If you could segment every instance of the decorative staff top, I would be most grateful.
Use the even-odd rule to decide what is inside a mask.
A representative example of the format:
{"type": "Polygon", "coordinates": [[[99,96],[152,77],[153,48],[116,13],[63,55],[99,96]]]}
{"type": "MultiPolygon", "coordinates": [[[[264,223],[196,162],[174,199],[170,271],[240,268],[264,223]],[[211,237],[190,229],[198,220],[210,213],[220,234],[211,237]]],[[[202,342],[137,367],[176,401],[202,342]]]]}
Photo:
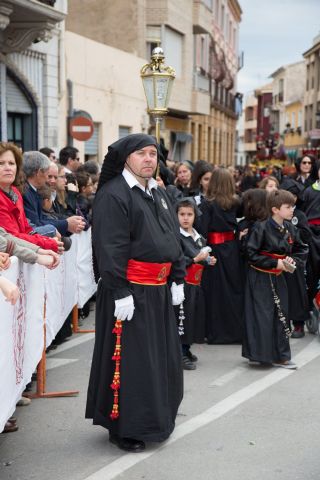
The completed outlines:
{"type": "Polygon", "coordinates": [[[163,50],[161,47],[157,47],[152,51],[151,62],[143,66],[140,73],[144,88],[148,106],[148,113],[155,115],[165,115],[169,109],[167,108],[171,92],[172,84],[175,77],[175,70],[171,67],[164,64],[165,59],[163,50]]]}

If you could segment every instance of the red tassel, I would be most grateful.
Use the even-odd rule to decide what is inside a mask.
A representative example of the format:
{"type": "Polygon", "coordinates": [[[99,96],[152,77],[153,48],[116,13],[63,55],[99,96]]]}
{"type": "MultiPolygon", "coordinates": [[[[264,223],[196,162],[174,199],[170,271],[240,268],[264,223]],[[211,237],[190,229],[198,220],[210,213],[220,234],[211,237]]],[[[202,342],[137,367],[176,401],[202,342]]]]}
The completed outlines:
{"type": "Polygon", "coordinates": [[[115,369],[114,373],[113,380],[110,386],[114,393],[113,405],[112,410],[110,417],[113,420],[119,418],[119,400],[120,378],[120,373],[121,351],[121,344],[122,324],[122,320],[116,320],[115,325],[112,331],[112,333],[116,334],[116,340],[114,352],[112,358],[115,362],[115,369]]]}

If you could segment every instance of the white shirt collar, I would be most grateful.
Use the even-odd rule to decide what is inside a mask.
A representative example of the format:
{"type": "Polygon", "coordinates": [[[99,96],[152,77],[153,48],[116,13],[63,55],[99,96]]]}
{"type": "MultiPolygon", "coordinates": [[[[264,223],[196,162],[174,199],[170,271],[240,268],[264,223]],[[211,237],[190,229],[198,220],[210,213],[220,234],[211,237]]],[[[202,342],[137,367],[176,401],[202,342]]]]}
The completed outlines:
{"type": "Polygon", "coordinates": [[[65,166],[64,167],[65,173],[72,174],[72,171],[68,168],[65,166]]]}
{"type": "Polygon", "coordinates": [[[148,181],[148,185],[147,190],[143,187],[131,172],[125,168],[122,173],[123,176],[127,183],[131,189],[135,186],[136,186],[146,193],[149,194],[153,188],[157,189],[158,185],[155,179],[151,177],[148,181]]]}
{"type": "Polygon", "coordinates": [[[29,181],[28,182],[30,187],[36,192],[37,192],[37,188],[29,181]]]}
{"type": "Polygon", "coordinates": [[[185,231],[181,226],[180,228],[180,232],[183,236],[188,237],[192,237],[196,242],[200,237],[200,235],[193,227],[192,231],[193,229],[193,236],[189,233],[185,231]]]}

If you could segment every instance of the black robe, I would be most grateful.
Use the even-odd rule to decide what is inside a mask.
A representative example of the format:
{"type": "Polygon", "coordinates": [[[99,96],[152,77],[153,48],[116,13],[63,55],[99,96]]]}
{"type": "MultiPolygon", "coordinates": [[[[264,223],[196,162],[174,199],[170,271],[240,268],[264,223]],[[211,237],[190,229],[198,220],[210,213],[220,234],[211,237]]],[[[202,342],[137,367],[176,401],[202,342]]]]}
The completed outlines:
{"type": "MultiPolygon", "coordinates": [[[[309,309],[313,310],[313,300],[317,292],[320,275],[320,225],[315,225],[309,224],[312,236],[309,246],[309,254],[307,264],[307,279],[309,303],[309,309]]],[[[309,221],[311,220],[320,219],[320,191],[315,189],[311,185],[303,192],[302,202],[302,209],[309,221]]]]}
{"type": "MultiPolygon", "coordinates": [[[[306,265],[305,263],[300,263],[293,274],[285,273],[286,280],[288,287],[289,303],[288,318],[292,321],[294,325],[302,324],[310,317],[309,310],[307,288],[305,273],[306,265]]],[[[309,245],[312,239],[312,234],[305,214],[295,207],[294,215],[291,222],[299,231],[300,237],[304,244],[309,245]]]]}
{"type": "Polygon", "coordinates": [[[98,285],[96,305],[96,337],[87,400],[86,417],[108,429],[110,433],[145,441],[163,441],[170,435],[174,428],[177,411],[183,395],[183,380],[181,350],[170,290],[167,285],[155,286],[129,283],[126,278],[127,263],[129,259],[155,263],[172,262],[171,280],[181,284],[185,275],[185,263],[179,240],[179,229],[175,213],[163,189],[152,190],[154,200],[135,185],[131,190],[122,175],[118,175],[101,187],[97,194],[93,209],[93,247],[101,279],[98,285]],[[114,300],[125,297],[133,294],[135,309],[132,321],[123,321],[119,402],[119,419],[110,420],[113,401],[113,392],[111,388],[115,363],[112,359],[116,339],[112,331],[115,322],[114,311],[114,300]]]}
{"type": "Polygon", "coordinates": [[[244,313],[245,327],[242,355],[250,360],[268,363],[290,360],[291,356],[289,340],[285,334],[284,327],[280,321],[272,290],[271,281],[280,300],[280,308],[288,321],[288,289],[284,273],[277,275],[257,270],[251,266],[261,269],[269,269],[276,268],[278,260],[261,254],[262,251],[281,255],[292,256],[298,265],[303,265],[306,259],[307,248],[300,238],[299,231],[289,222],[284,222],[284,228],[280,229],[271,218],[262,222],[256,222],[251,232],[246,246],[248,259],[250,267],[247,274],[245,297],[245,309],[244,313]]]}
{"type": "MultiPolygon", "coordinates": [[[[185,294],[185,299],[183,303],[184,313],[185,318],[183,322],[184,324],[184,334],[180,338],[182,344],[190,345],[193,343],[203,343],[205,335],[205,304],[203,291],[201,285],[197,286],[185,282],[184,290],[185,294]]],[[[192,259],[199,254],[201,249],[206,245],[205,239],[201,236],[195,241],[192,236],[186,236],[181,233],[180,236],[181,243],[184,254],[187,268],[194,263],[192,259]]],[[[179,306],[175,307],[177,321],[179,324],[179,306]]]]}
{"type": "MultiPolygon", "coordinates": [[[[216,257],[217,261],[214,267],[205,269],[202,279],[202,284],[205,296],[206,312],[206,332],[208,344],[222,344],[241,343],[242,339],[242,328],[243,296],[244,292],[243,285],[243,271],[241,267],[239,241],[236,239],[219,244],[212,245],[208,240],[207,244],[212,248],[212,255],[216,257]]],[[[203,215],[199,218],[199,226],[201,232],[206,238],[209,232],[236,232],[238,227],[237,224],[237,208],[235,207],[228,210],[223,210],[215,201],[209,202],[205,200],[200,206],[203,215]]]]}

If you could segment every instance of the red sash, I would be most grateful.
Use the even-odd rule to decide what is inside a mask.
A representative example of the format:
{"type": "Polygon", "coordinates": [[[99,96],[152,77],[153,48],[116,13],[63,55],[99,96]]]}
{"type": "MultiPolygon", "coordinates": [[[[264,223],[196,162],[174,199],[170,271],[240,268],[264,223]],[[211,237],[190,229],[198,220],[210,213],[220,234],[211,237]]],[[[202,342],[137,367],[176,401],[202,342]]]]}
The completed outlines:
{"type": "Polygon", "coordinates": [[[320,225],[320,219],[310,219],[309,221],[308,219],[308,224],[311,225],[320,225]]]}
{"type": "MultiPolygon", "coordinates": [[[[251,266],[251,267],[259,271],[266,273],[271,273],[276,275],[280,275],[282,272],[283,271],[276,268],[268,269],[264,269],[256,267],[252,265],[251,266]]],[[[269,252],[261,251],[260,253],[261,255],[270,257],[276,259],[282,259],[286,258],[286,255],[278,254],[269,252]]]]}
{"type": "Polygon", "coordinates": [[[128,261],[127,272],[127,280],[133,283],[141,284],[146,285],[165,285],[171,269],[172,263],[158,263],[144,262],[131,259],[128,261]]]}
{"type": "Polygon", "coordinates": [[[187,268],[187,273],[184,279],[186,283],[193,285],[200,285],[204,266],[200,264],[193,264],[187,268]]]}
{"type": "Polygon", "coordinates": [[[228,241],[231,241],[235,239],[235,235],[233,231],[230,231],[226,232],[209,232],[207,236],[207,237],[208,244],[220,244],[224,243],[228,241]]]}

